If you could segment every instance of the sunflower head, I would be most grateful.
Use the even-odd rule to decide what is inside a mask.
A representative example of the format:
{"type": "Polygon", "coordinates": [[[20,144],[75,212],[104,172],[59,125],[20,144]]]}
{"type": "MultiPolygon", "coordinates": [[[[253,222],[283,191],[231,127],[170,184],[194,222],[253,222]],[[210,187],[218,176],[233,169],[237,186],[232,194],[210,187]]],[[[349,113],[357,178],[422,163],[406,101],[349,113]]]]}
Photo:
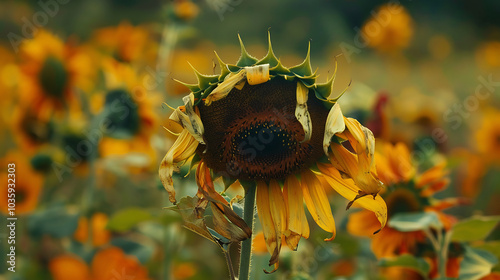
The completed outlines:
{"type": "MultiPolygon", "coordinates": [[[[373,211],[383,228],[387,217],[385,202],[377,195],[382,185],[377,176],[373,158],[374,152],[374,138],[372,132],[353,119],[344,117],[336,100],[344,93],[331,97],[335,73],[324,83],[318,83],[316,71],[313,72],[310,61],[310,47],[302,64],[287,69],[274,54],[269,37],[268,54],[262,60],[249,55],[240,39],[241,55],[235,65],[226,64],[217,56],[221,70],[220,75],[204,75],[195,70],[198,84],[185,84],[192,92],[183,98],[184,105],[174,109],[168,127],[182,127],[181,132],[161,163],[159,175],[172,203],[176,203],[172,175],[174,170],[189,161],[192,167],[197,166],[197,181],[199,190],[196,198],[183,198],[177,206],[178,210],[185,210],[186,205],[194,209],[188,218],[190,224],[199,223],[200,213],[210,204],[221,211],[218,215],[226,215],[225,219],[214,217],[215,231],[230,240],[240,241],[250,236],[250,229],[236,217],[231,208],[223,208],[228,203],[214,189],[213,177],[223,177],[224,187],[237,183],[250,190],[256,189],[258,215],[262,225],[267,250],[272,255],[269,264],[277,268],[282,236],[290,248],[296,251],[300,237],[309,238],[309,228],[303,206],[304,202],[319,226],[333,235],[327,241],[335,238],[335,223],[324,187],[330,185],[351,202],[347,208],[356,200],[359,205],[373,211]],[[224,231],[229,225],[233,225],[230,232],[224,231]]],[[[200,226],[195,232],[209,232],[204,227],[200,226]]]]}
{"type": "Polygon", "coordinates": [[[249,181],[260,180],[282,179],[289,175],[309,167],[325,155],[323,147],[326,120],[330,110],[337,98],[329,99],[335,74],[326,83],[320,84],[316,82],[317,76],[311,67],[309,50],[305,59],[301,64],[291,68],[284,67],[274,54],[270,40],[268,54],[260,60],[248,54],[240,38],[241,56],[235,65],[228,65],[218,58],[221,69],[220,75],[204,75],[195,70],[198,80],[198,84],[184,84],[193,92],[184,98],[184,104],[172,114],[171,119],[185,127],[199,143],[196,151],[199,159],[203,159],[213,171],[230,178],[249,181]]]}

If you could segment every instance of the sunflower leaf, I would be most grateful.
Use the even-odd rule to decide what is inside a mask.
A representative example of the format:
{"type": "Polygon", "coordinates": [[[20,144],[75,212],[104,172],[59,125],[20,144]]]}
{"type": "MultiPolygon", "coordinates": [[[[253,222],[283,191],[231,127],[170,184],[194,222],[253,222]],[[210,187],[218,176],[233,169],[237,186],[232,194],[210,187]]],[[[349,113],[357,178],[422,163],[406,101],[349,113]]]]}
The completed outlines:
{"type": "Polygon", "coordinates": [[[460,222],[454,225],[453,229],[453,233],[451,239],[453,241],[463,242],[467,242],[479,240],[484,240],[491,232],[500,221],[500,216],[488,217],[476,216],[460,222]]]}
{"type": "Polygon", "coordinates": [[[490,273],[492,268],[498,263],[498,259],[491,253],[485,250],[479,249],[475,249],[465,245],[465,251],[464,258],[460,264],[459,276],[460,274],[459,280],[476,280],[481,278],[490,273]]]}
{"type": "Polygon", "coordinates": [[[442,229],[443,226],[438,217],[434,212],[422,212],[418,213],[405,213],[397,214],[390,219],[388,223],[389,226],[399,231],[406,232],[422,230],[431,229],[442,229]]]}

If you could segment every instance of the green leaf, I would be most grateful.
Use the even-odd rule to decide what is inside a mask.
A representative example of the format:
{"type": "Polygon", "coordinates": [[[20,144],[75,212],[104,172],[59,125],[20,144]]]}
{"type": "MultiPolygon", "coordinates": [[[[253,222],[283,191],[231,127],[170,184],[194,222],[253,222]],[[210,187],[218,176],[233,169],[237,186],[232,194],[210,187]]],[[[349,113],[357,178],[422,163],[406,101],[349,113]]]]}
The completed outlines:
{"type": "MultiPolygon", "coordinates": [[[[491,242],[486,242],[480,245],[474,246],[473,247],[473,248],[480,249],[487,251],[493,254],[496,258],[500,260],[500,241],[489,241],[491,242]]],[[[500,264],[498,264],[492,269],[498,271],[500,270],[500,264]]]]}
{"type": "Polygon", "coordinates": [[[390,219],[388,223],[389,226],[403,232],[408,232],[428,229],[430,228],[437,229],[441,229],[443,226],[441,222],[436,214],[432,212],[422,212],[418,213],[405,213],[397,214],[390,219]]]}
{"type": "Polygon", "coordinates": [[[402,267],[410,269],[420,274],[425,278],[427,278],[430,271],[430,264],[422,258],[417,258],[409,254],[405,254],[394,258],[384,258],[379,261],[379,266],[384,267],[391,267],[395,266],[398,267],[402,267]]]}
{"type": "Polygon", "coordinates": [[[459,279],[462,280],[476,280],[481,278],[490,273],[492,268],[498,263],[498,259],[491,253],[487,251],[480,249],[475,249],[465,245],[465,250],[464,259],[460,262],[459,279]]]}
{"type": "Polygon", "coordinates": [[[476,216],[469,219],[460,222],[456,224],[453,228],[453,233],[451,239],[452,241],[463,242],[467,242],[480,240],[484,240],[488,236],[498,223],[500,220],[500,216],[486,217],[476,216]]]}
{"type": "Polygon", "coordinates": [[[129,208],[127,209],[121,210],[115,213],[110,219],[108,223],[107,228],[113,231],[120,232],[125,232],[129,230],[135,226],[139,223],[151,219],[152,215],[147,211],[143,209],[137,208],[129,208]]]}
{"type": "Polygon", "coordinates": [[[28,229],[31,235],[35,237],[40,237],[44,235],[49,235],[57,238],[61,238],[69,236],[73,234],[77,228],[78,224],[79,215],[75,213],[69,213],[68,209],[60,207],[54,208],[38,212],[29,217],[28,224],[28,229]]]}

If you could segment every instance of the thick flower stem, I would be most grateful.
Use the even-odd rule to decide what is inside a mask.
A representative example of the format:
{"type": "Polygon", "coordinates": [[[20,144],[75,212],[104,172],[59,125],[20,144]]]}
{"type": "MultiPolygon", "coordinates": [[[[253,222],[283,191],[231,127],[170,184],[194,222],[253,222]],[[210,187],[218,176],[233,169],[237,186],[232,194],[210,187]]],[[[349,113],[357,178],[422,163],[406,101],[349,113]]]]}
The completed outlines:
{"type": "MultiPolygon", "coordinates": [[[[240,262],[239,273],[239,280],[246,280],[250,279],[250,271],[252,251],[252,236],[251,237],[242,242],[240,262]]],[[[253,233],[254,216],[255,202],[256,186],[250,186],[247,193],[245,197],[244,206],[244,220],[247,225],[251,228],[253,233]]]]}

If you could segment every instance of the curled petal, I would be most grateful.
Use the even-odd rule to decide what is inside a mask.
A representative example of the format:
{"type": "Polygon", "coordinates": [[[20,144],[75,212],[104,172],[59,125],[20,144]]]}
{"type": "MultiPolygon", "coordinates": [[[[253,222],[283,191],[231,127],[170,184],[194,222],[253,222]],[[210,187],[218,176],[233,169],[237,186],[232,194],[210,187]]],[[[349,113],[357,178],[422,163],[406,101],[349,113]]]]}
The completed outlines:
{"type": "Polygon", "coordinates": [[[324,138],[323,143],[323,148],[326,155],[329,156],[328,151],[328,147],[330,146],[331,138],[337,133],[343,132],[346,126],[344,120],[339,104],[335,102],[335,105],[331,108],[327,117],[325,128],[324,138]]]}
{"type": "Polygon", "coordinates": [[[243,69],[236,73],[231,73],[227,75],[223,82],[218,85],[205,99],[205,105],[209,106],[213,102],[221,99],[227,96],[232,89],[237,85],[245,81],[246,77],[246,71],[247,70],[243,69]]]}
{"type": "Polygon", "coordinates": [[[372,196],[372,195],[355,198],[359,195],[360,189],[352,180],[347,180],[343,179],[339,171],[332,166],[328,164],[323,164],[319,163],[318,168],[323,175],[320,177],[333,188],[338,193],[350,201],[354,201],[356,199],[355,203],[360,206],[374,213],[376,216],[381,226],[381,228],[385,227],[387,220],[387,206],[384,200],[378,195],[372,196]]]}
{"type": "Polygon", "coordinates": [[[190,133],[185,129],[184,129],[176,140],[163,159],[160,166],[159,171],[159,175],[164,188],[168,191],[169,195],[169,199],[171,203],[176,203],[175,195],[175,191],[173,185],[172,174],[175,166],[179,163],[189,158],[195,153],[198,143],[190,133]]]}

